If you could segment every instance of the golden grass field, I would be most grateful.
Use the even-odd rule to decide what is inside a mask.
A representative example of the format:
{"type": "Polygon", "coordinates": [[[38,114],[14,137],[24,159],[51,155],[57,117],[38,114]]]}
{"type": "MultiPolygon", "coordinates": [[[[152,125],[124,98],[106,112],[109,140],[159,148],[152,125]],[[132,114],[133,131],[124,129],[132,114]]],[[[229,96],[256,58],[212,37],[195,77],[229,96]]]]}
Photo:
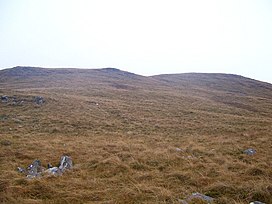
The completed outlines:
{"type": "MultiPolygon", "coordinates": [[[[82,70],[78,69],[47,69],[18,67],[0,71],[0,95],[15,96],[19,100],[24,100],[23,105],[13,105],[9,103],[0,103],[0,203],[132,203],[180,203],[179,199],[184,199],[196,191],[215,198],[215,203],[236,204],[248,203],[256,200],[272,204],[272,85],[235,75],[215,74],[180,74],[145,77],[113,69],[82,70]],[[63,154],[70,155],[74,163],[74,168],[58,177],[46,176],[35,179],[28,179],[17,171],[17,167],[27,167],[34,159],[40,159],[44,167],[49,162],[56,166],[63,154]],[[34,96],[42,96],[46,102],[39,106],[32,102],[34,96]],[[249,148],[256,148],[257,154],[250,156],[242,152],[249,148]]],[[[195,200],[191,203],[202,203],[204,202],[195,200]]]]}

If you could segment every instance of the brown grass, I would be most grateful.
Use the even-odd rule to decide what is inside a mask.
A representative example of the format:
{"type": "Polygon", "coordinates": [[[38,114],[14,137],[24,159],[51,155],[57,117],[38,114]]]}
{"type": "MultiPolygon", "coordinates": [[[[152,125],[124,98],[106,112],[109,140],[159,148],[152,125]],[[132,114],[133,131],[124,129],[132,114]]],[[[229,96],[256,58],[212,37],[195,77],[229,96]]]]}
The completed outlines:
{"type": "Polygon", "coordinates": [[[178,199],[183,199],[195,191],[214,197],[216,203],[247,203],[256,200],[272,204],[272,171],[271,166],[272,156],[271,152],[272,146],[272,85],[235,76],[201,74],[142,77],[115,70],[31,70],[22,78],[19,73],[24,73],[20,68],[18,73],[9,74],[6,70],[0,72],[0,95],[16,96],[26,102],[22,106],[0,103],[0,202],[5,203],[178,203],[178,199]],[[35,159],[40,159],[45,167],[48,162],[56,166],[62,154],[70,155],[75,163],[74,169],[58,177],[46,177],[30,180],[15,170],[19,166],[26,167],[35,159]],[[38,95],[44,96],[46,103],[40,106],[33,104],[32,99],[38,95]],[[257,149],[257,154],[252,156],[245,155],[242,151],[248,148],[257,149]]]}

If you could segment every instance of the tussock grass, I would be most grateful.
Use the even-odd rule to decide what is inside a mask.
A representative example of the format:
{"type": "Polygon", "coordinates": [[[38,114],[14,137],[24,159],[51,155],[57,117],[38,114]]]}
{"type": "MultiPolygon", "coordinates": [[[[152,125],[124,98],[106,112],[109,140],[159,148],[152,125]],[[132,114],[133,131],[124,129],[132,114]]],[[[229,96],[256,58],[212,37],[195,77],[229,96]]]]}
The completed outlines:
{"type": "MultiPolygon", "coordinates": [[[[256,200],[272,204],[272,172],[271,168],[272,130],[272,86],[267,84],[235,76],[223,75],[177,75],[149,77],[133,76],[117,70],[95,70],[91,71],[77,70],[68,70],[56,71],[34,69],[24,78],[18,77],[15,72],[11,75],[0,73],[0,95],[16,96],[27,101],[22,107],[0,102],[0,202],[5,203],[178,203],[178,199],[183,199],[195,191],[214,197],[216,203],[247,203],[256,200]],[[19,166],[26,167],[35,159],[41,160],[43,166],[50,162],[53,166],[57,165],[62,154],[71,156],[75,164],[73,170],[65,172],[61,177],[47,176],[37,179],[29,180],[15,170],[19,166]],[[30,99],[38,95],[43,96],[47,102],[40,106],[33,104],[30,99]],[[242,152],[249,148],[257,149],[257,154],[249,156],[242,152]]],[[[202,201],[191,201],[196,204],[202,201]]]]}

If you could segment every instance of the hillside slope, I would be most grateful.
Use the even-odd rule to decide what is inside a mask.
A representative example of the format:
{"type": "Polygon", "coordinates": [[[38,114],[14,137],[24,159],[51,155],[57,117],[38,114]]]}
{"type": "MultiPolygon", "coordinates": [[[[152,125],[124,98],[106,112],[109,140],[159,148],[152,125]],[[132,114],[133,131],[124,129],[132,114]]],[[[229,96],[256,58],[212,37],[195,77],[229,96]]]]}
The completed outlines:
{"type": "Polygon", "coordinates": [[[179,203],[177,199],[182,199],[194,192],[200,192],[215,198],[217,203],[247,203],[254,200],[262,201],[267,203],[272,202],[272,172],[271,167],[272,129],[272,85],[240,76],[224,74],[200,74],[196,73],[163,75],[146,77],[112,68],[98,69],[51,69],[27,67],[18,67],[0,71],[0,95],[9,99],[0,101],[0,138],[1,142],[0,157],[0,202],[17,203],[44,202],[79,203],[179,203]],[[39,158],[43,163],[50,162],[56,165],[62,154],[69,154],[76,164],[74,169],[61,177],[28,180],[16,171],[16,167],[29,165],[35,158],[39,158]],[[257,149],[257,154],[253,156],[244,155],[242,151],[248,148],[257,149]],[[40,104],[35,101],[37,96],[44,98],[44,103],[40,104]]]}

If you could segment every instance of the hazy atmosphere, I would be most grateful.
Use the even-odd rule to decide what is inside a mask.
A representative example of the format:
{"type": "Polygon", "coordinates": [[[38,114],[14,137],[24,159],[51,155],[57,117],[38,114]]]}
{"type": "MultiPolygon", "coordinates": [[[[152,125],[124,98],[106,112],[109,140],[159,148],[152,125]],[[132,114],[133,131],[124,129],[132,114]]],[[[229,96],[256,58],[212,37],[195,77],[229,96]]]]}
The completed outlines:
{"type": "Polygon", "coordinates": [[[61,67],[90,68],[113,67],[143,75],[152,75],[166,73],[202,72],[233,73],[272,83],[272,22],[272,2],[268,0],[209,0],[205,1],[199,0],[188,1],[174,0],[163,1],[153,0],[144,1],[106,0],[48,1],[20,0],[0,0],[0,69],[18,66],[61,67]]]}

